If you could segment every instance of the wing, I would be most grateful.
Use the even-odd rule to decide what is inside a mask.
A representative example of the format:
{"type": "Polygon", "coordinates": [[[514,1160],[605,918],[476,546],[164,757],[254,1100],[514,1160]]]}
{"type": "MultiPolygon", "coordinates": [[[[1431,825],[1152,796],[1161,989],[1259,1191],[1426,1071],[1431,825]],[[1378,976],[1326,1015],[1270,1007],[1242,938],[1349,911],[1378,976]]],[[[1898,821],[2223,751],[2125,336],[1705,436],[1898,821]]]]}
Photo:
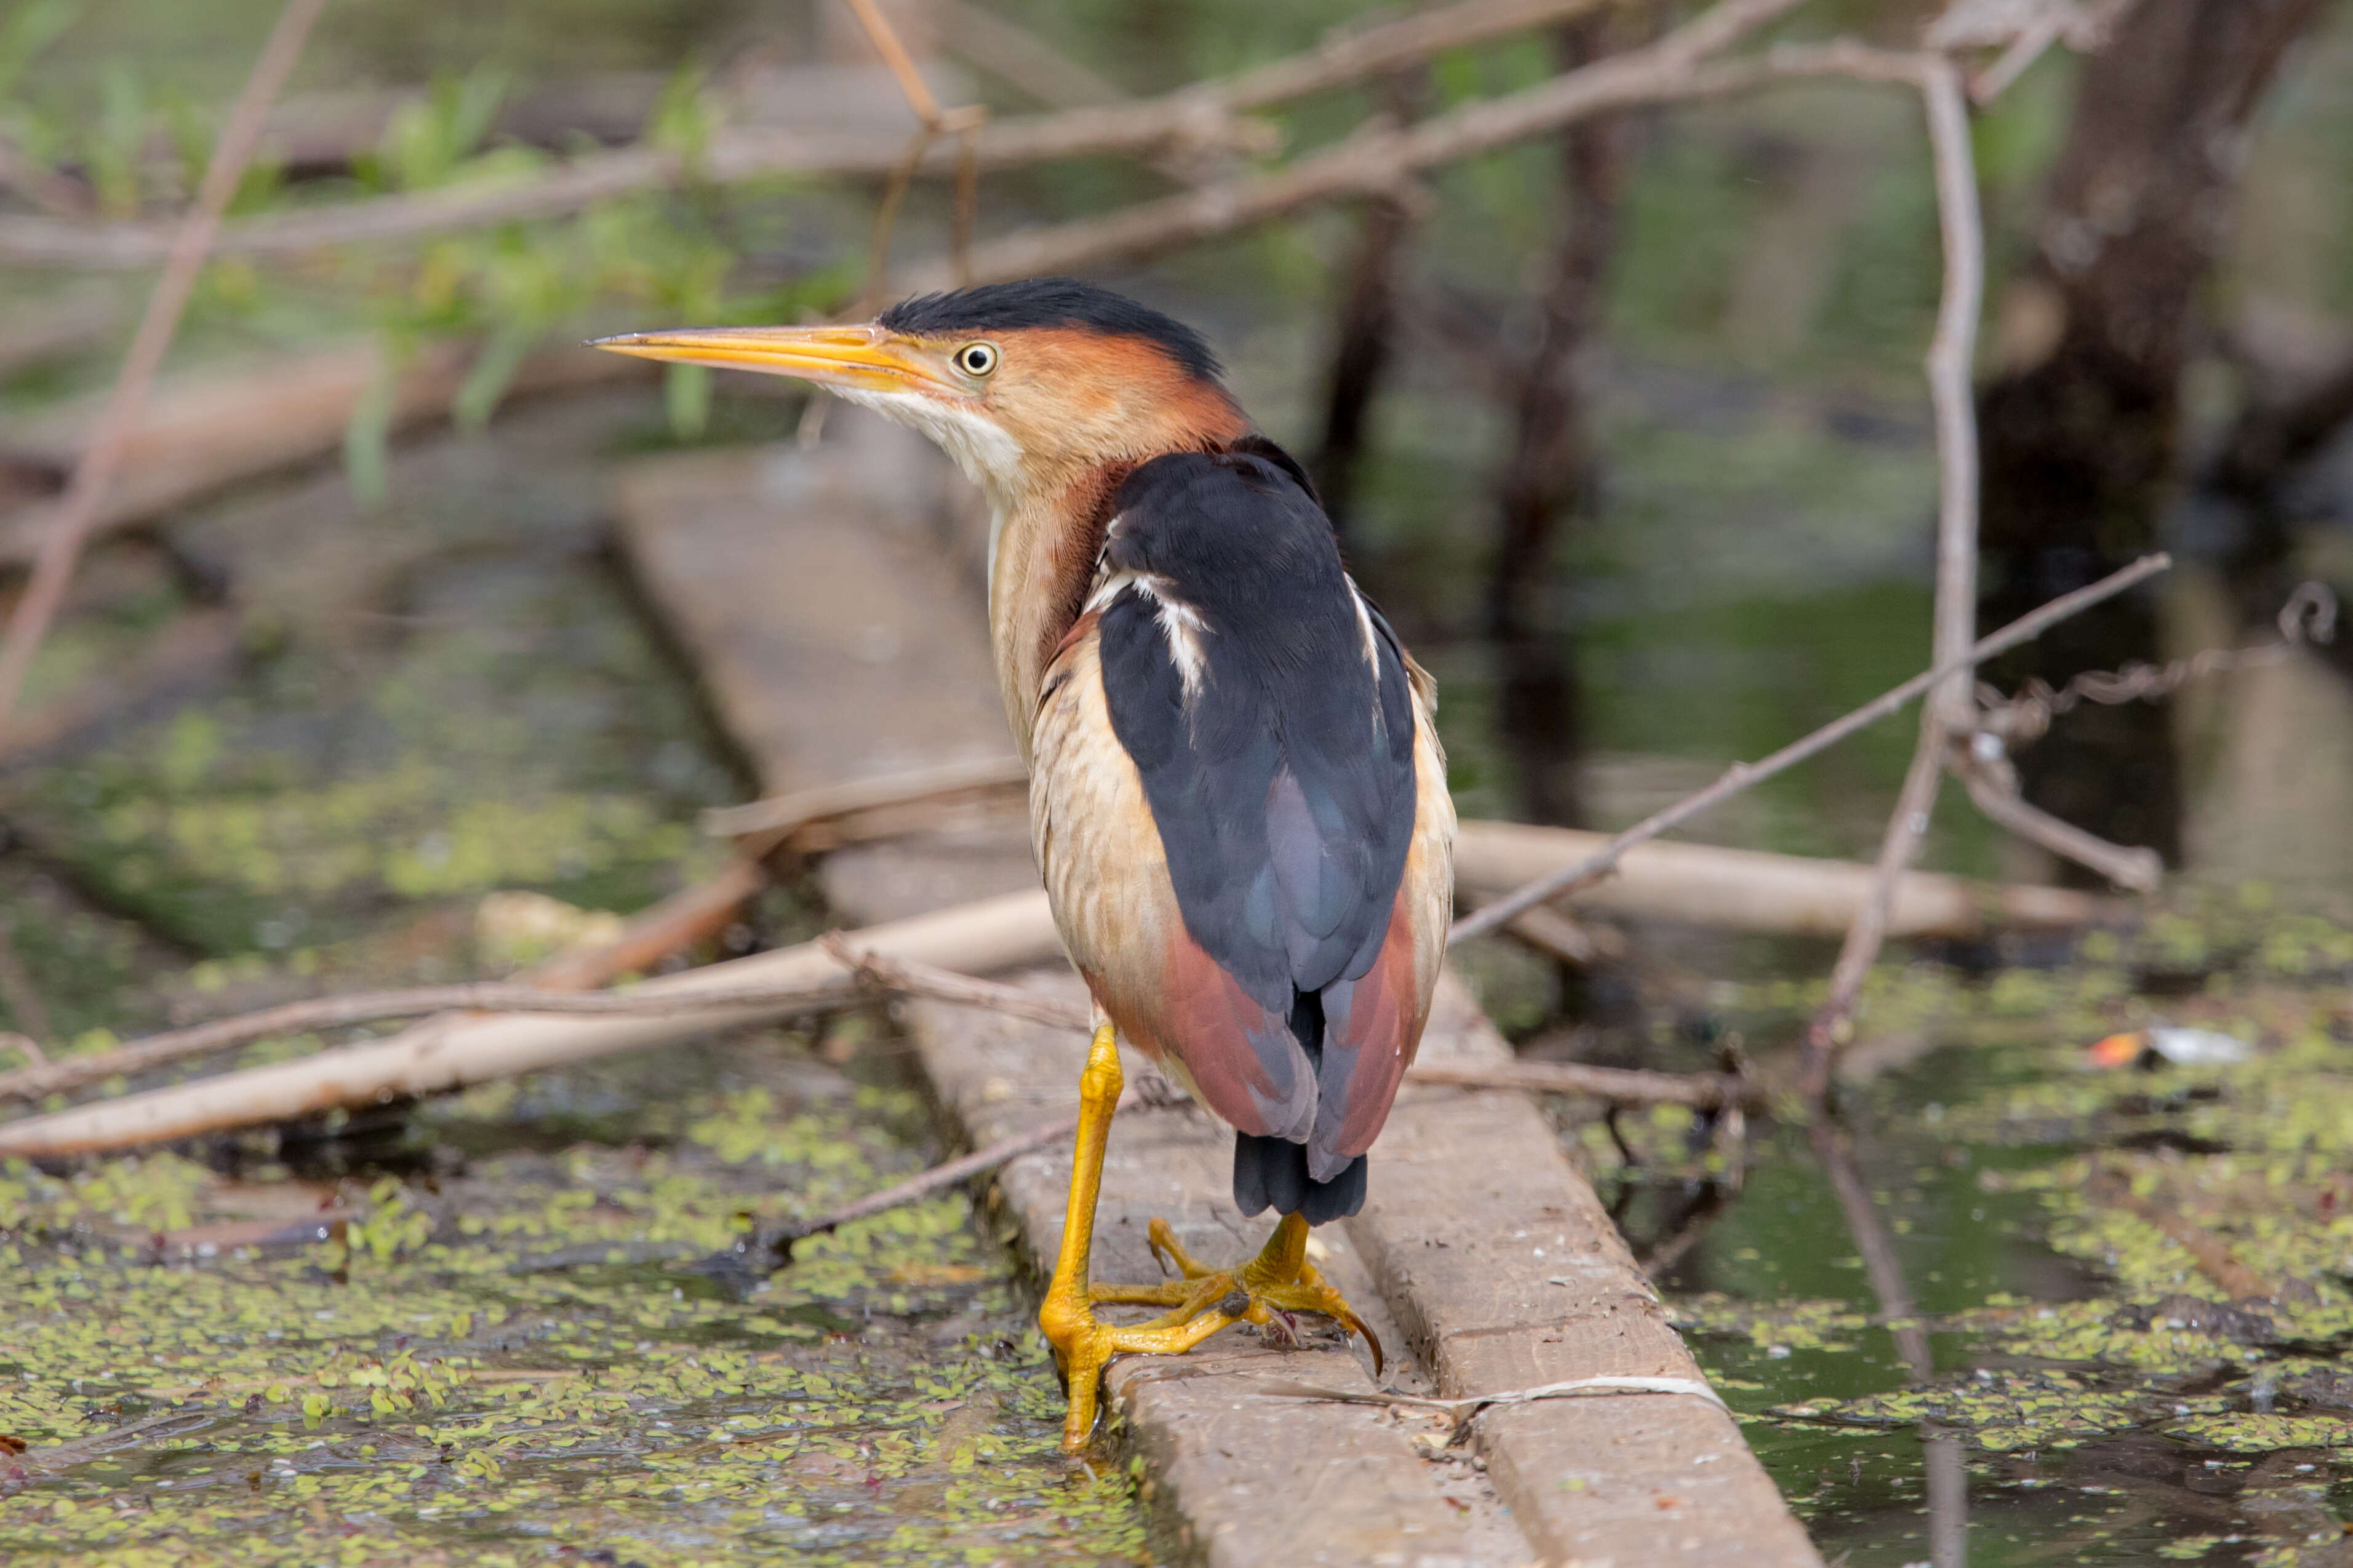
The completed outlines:
{"type": "Polygon", "coordinates": [[[1325,1039],[1318,1069],[1319,1097],[1315,1146],[1350,1156],[1371,1147],[1419,1042],[1443,960],[1453,906],[1451,856],[1456,820],[1447,783],[1445,757],[1434,727],[1436,684],[1405,653],[1384,620],[1367,607],[1377,634],[1399,663],[1410,693],[1414,803],[1410,840],[1380,948],[1366,973],[1327,985],[1322,994],[1325,1039]]]}
{"type": "Polygon", "coordinates": [[[1030,798],[1033,843],[1064,946],[1100,1005],[1126,1038],[1173,1069],[1201,1101],[1245,1133],[1304,1139],[1314,1120],[1316,1084],[1312,1066],[1285,1029],[1198,944],[1187,928],[1141,775],[1113,731],[1104,694],[1098,616],[1090,612],[1071,630],[1049,667],[1034,722],[1030,798]]]}
{"type": "MultiPolygon", "coordinates": [[[[1125,976],[1132,990],[1105,1007],[1143,1016],[1126,1030],[1178,1059],[1209,1105],[1244,1131],[1305,1143],[1308,1173],[1328,1181],[1370,1145],[1418,1037],[1436,969],[1428,905],[1448,895],[1445,843],[1451,839],[1440,767],[1402,650],[1344,573],[1327,520],[1286,472],[1253,455],[1178,455],[1142,465],[1121,487],[1096,585],[1075,644],[1065,643],[1074,685],[1092,686],[1136,794],[1121,806],[1131,854],[1145,836],[1133,823],[1139,800],[1158,853],[1142,856],[1156,902],[1172,904],[1181,932],[1163,938],[1155,984],[1125,976]],[[1446,821],[1418,829],[1433,784],[1446,821]]],[[[1097,776],[1121,771],[1090,753],[1097,776]]],[[[1124,886],[1137,879],[1124,868],[1106,881],[1124,886]]]]}

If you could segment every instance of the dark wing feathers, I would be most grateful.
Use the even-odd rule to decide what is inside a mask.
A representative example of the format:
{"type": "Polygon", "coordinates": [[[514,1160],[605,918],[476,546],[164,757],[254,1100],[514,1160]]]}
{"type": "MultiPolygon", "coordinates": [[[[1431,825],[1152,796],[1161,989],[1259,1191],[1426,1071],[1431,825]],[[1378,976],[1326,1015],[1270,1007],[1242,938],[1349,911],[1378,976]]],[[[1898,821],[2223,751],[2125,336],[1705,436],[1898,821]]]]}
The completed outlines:
{"type": "MultiPolygon", "coordinates": [[[[1358,1053],[1377,1041],[1396,1059],[1398,1009],[1384,1003],[1395,984],[1373,972],[1398,944],[1391,936],[1415,814],[1414,712],[1402,654],[1346,580],[1327,519],[1289,470],[1254,453],[1168,455],[1141,466],[1122,484],[1104,546],[1096,605],[1104,690],[1114,732],[1140,771],[1188,935],[1267,1016],[1250,1034],[1258,1054],[1304,1058],[1320,1090],[1314,1126],[1278,1134],[1309,1142],[1308,1164],[1318,1182],[1338,1173],[1377,1130],[1402,1062],[1354,1081],[1358,1053]],[[1293,1016],[1302,997],[1318,997],[1313,1025],[1293,1016]],[[1366,1128],[1365,1091],[1379,1098],[1366,1128]]],[[[1269,1078],[1289,1085],[1295,1063],[1265,1061],[1269,1078]]]]}

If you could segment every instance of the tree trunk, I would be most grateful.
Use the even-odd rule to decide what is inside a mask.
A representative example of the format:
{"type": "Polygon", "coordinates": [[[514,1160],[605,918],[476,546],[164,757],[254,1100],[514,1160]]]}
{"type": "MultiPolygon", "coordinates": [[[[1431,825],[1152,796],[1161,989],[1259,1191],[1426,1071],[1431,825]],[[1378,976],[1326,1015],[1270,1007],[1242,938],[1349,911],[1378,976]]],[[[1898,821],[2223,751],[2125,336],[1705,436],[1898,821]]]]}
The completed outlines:
{"type": "MultiPolygon", "coordinates": [[[[2042,323],[2038,337],[1981,395],[1984,489],[1982,626],[1997,626],[2051,596],[2087,584],[2156,545],[2164,504],[2176,477],[2180,382],[2202,286],[2230,237],[2251,118],[2289,46],[2321,14],[2325,0],[2139,0],[2104,52],[2087,62],[2031,263],[2011,299],[2010,320],[2042,323]]],[[[2179,859],[2181,800],[2178,765],[2161,707],[2083,707],[2019,759],[2027,798],[2088,830],[2179,859]]],[[[2065,624],[1992,672],[2005,686],[2032,673],[2057,683],[2079,670],[2158,657],[2154,599],[2144,594],[2116,600],[2065,624]]]]}
{"type": "MultiPolygon", "coordinates": [[[[1513,451],[1496,486],[1499,533],[1488,595],[1489,626],[1500,663],[1499,723],[1518,769],[1522,810],[1531,821],[1577,826],[1587,819],[1577,770],[1582,752],[1582,701],[1569,645],[1555,614],[1556,562],[1565,524],[1594,488],[1593,458],[1584,376],[1609,264],[1615,248],[1625,160],[1623,121],[1613,115],[1583,121],[1562,135],[1563,225],[1531,350],[1514,379],[1513,451]]],[[[1587,64],[1601,53],[1607,18],[1598,17],[1563,26],[1555,38],[1560,69],[1587,64]]]]}
{"type": "Polygon", "coordinates": [[[1412,220],[1400,203],[1377,200],[1366,207],[1359,245],[1344,288],[1328,381],[1323,443],[1310,466],[1326,511],[1345,546],[1351,539],[1357,468],[1366,445],[1369,412],[1390,360],[1398,314],[1397,271],[1412,220]]]}
{"type": "MultiPolygon", "coordinates": [[[[1310,467],[1326,511],[1345,546],[1351,535],[1357,471],[1366,442],[1370,411],[1388,366],[1398,325],[1400,271],[1415,217],[1403,200],[1376,200],[1365,209],[1359,245],[1344,285],[1327,384],[1324,437],[1310,467]]],[[[1398,123],[1409,123],[1418,116],[1428,97],[1428,69],[1419,68],[1389,75],[1381,85],[1387,111],[1398,123]]]]}

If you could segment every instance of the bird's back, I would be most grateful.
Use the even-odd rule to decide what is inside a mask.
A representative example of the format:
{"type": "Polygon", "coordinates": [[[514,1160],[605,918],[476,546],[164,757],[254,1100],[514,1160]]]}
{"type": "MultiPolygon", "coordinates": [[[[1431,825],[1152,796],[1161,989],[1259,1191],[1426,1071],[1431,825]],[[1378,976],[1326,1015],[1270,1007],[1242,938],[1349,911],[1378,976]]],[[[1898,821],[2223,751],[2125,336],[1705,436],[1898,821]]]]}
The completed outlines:
{"type": "Polygon", "coordinates": [[[1364,1152],[1378,1131],[1425,1020],[1450,910],[1451,819],[1424,679],[1344,572],[1327,520],[1278,452],[1177,454],[1143,464],[1120,485],[1088,606],[1048,669],[1034,725],[1033,832],[1065,942],[1106,1012],[1134,1043],[1168,1062],[1210,1108],[1237,1128],[1236,1199],[1247,1214],[1271,1205],[1318,1220],[1354,1211],[1364,1198],[1364,1152]]]}

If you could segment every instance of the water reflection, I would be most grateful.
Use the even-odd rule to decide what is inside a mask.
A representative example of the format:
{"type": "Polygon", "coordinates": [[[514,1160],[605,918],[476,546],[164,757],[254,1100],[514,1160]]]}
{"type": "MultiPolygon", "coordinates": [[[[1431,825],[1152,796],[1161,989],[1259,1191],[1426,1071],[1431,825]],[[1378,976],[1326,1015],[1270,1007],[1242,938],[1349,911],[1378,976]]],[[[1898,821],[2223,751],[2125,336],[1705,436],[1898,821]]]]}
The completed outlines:
{"type": "MultiPolygon", "coordinates": [[[[1827,1112],[1814,1117],[1808,1129],[1810,1144],[1836,1196],[1873,1290],[1912,1384],[1918,1385],[1933,1380],[1936,1369],[1927,1331],[1917,1313],[1895,1249],[1841,1134],[1827,1112]]],[[[1933,1568],[1964,1568],[1968,1556],[1968,1481],[1961,1436],[1925,1422],[1920,1428],[1928,1502],[1930,1557],[1933,1568]]]]}

